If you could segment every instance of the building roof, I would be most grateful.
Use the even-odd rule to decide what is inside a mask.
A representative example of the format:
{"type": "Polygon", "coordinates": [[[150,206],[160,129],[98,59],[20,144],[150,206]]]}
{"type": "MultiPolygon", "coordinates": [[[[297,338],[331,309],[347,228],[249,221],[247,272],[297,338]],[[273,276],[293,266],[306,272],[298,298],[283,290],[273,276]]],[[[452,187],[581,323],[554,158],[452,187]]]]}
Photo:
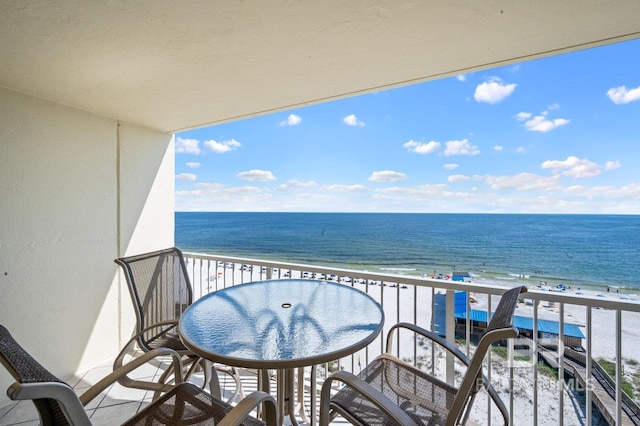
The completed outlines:
{"type": "MultiPolygon", "coordinates": [[[[538,319],[537,329],[539,333],[545,333],[553,335],[559,335],[559,322],[547,320],[538,319]]],[[[533,331],[533,318],[520,316],[514,316],[513,325],[520,330],[528,330],[533,331]]],[[[578,324],[568,323],[564,323],[564,335],[568,337],[574,337],[584,339],[585,337],[578,324]]],[[[487,312],[480,310],[471,310],[471,320],[479,322],[487,322],[487,312]]],[[[466,314],[463,309],[461,312],[456,310],[455,317],[461,319],[466,319],[466,314]]]]}
{"type": "Polygon", "coordinates": [[[466,0],[435,1],[413,0],[374,0],[366,2],[272,0],[268,2],[231,1],[183,2],[168,0],[79,2],[75,0],[44,2],[40,0],[11,0],[0,4],[0,86],[92,113],[161,131],[175,132],[326,101],[466,73],[640,37],[640,0],[560,0],[470,2],[466,0]]]}

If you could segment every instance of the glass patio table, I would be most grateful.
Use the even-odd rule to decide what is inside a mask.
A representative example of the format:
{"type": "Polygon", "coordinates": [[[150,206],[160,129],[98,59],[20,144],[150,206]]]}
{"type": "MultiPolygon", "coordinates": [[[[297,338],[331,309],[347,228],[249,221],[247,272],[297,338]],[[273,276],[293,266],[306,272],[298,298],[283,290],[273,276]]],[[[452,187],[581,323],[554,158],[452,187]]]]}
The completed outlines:
{"type": "MultiPolygon", "coordinates": [[[[265,372],[259,377],[266,377],[266,370],[277,370],[277,396],[281,423],[287,414],[293,424],[297,424],[295,417],[294,369],[336,360],[354,353],[371,343],[381,332],[384,321],[384,314],[380,305],[367,294],[351,286],[332,282],[303,279],[281,279],[246,283],[216,291],[196,301],[183,314],[179,323],[179,331],[184,344],[195,353],[206,359],[231,366],[257,369],[265,372]]],[[[268,380],[259,380],[262,390],[269,390],[268,380]]],[[[304,408],[300,400],[300,414],[306,419],[304,408]]],[[[315,414],[315,402],[312,397],[312,414],[315,414]]]]}

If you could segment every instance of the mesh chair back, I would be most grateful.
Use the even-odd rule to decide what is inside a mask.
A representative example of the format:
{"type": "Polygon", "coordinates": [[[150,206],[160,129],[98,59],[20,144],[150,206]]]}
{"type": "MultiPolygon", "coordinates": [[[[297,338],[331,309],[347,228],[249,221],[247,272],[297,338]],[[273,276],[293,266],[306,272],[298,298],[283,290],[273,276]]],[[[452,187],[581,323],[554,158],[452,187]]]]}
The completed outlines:
{"type": "MultiPolygon", "coordinates": [[[[181,251],[176,247],[129,257],[116,259],[115,262],[123,268],[135,309],[137,320],[136,331],[140,332],[147,327],[160,322],[170,320],[178,320],[183,312],[192,302],[192,289],[187,273],[186,265],[181,251]]],[[[160,337],[158,334],[159,330],[153,329],[141,336],[139,343],[142,349],[149,350],[161,344],[170,347],[174,346],[165,341],[157,342],[167,337],[166,330],[160,337]]],[[[176,327],[172,331],[175,337],[171,339],[178,343],[176,327]]]]}
{"type": "Polygon", "coordinates": [[[497,307],[484,333],[485,334],[493,330],[508,328],[512,326],[513,322],[513,317],[520,293],[526,291],[526,287],[523,286],[519,287],[514,287],[503,294],[497,307]]]}
{"type": "MultiPolygon", "coordinates": [[[[0,362],[14,378],[18,382],[23,384],[28,383],[55,382],[64,383],[52,374],[32,357],[17,343],[9,332],[4,326],[0,325],[0,362]]],[[[43,425],[70,425],[63,413],[57,400],[46,398],[33,401],[39,413],[43,425]]]]}

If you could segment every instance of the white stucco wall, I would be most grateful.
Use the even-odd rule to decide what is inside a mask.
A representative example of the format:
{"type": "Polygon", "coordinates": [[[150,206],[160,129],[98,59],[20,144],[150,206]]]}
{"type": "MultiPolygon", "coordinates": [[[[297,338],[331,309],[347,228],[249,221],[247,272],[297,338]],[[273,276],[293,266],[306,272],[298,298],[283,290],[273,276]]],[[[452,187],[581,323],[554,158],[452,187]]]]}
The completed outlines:
{"type": "MultiPolygon", "coordinates": [[[[172,135],[138,127],[0,88],[0,321],[35,357],[55,374],[64,378],[115,356],[133,328],[133,321],[127,289],[120,282],[117,266],[112,260],[119,256],[173,245],[174,152],[172,135]]],[[[0,371],[0,405],[9,402],[3,392],[14,381],[4,371],[0,371]]]]}

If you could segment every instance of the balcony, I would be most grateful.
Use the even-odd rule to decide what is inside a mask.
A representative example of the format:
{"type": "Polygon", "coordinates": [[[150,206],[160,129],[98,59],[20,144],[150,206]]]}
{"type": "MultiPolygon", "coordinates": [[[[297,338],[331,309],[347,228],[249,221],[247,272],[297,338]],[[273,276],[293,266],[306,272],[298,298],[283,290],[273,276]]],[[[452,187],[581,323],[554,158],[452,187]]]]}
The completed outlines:
{"type": "MultiPolygon", "coordinates": [[[[562,288],[546,289],[541,286],[526,293],[516,311],[516,325],[522,335],[505,347],[496,348],[487,358],[485,372],[509,409],[512,424],[610,424],[640,424],[640,411],[634,400],[640,357],[632,350],[639,347],[640,336],[623,329],[622,324],[635,324],[640,317],[640,299],[634,295],[587,295],[577,289],[562,288]]],[[[390,326],[399,321],[411,322],[445,335],[469,354],[474,350],[474,336],[481,331],[488,312],[497,305],[497,297],[504,288],[475,282],[460,282],[438,278],[380,274],[335,268],[251,259],[186,253],[195,299],[222,288],[257,280],[295,278],[324,279],[349,285],[368,293],[384,307],[386,321],[384,335],[390,326]]],[[[303,408],[297,415],[304,424],[312,423],[317,414],[311,400],[319,395],[311,386],[311,374],[315,374],[319,387],[327,373],[340,369],[357,372],[382,351],[384,343],[382,335],[366,348],[348,357],[303,371],[303,408]]],[[[92,407],[95,424],[114,424],[129,417],[151,397],[147,393],[115,387],[92,407]]],[[[412,337],[400,335],[395,350],[399,356],[452,381],[458,377],[455,363],[431,346],[412,337]]],[[[0,425],[37,424],[37,415],[30,405],[19,403],[0,408],[0,425]]],[[[499,424],[497,411],[483,397],[475,401],[472,419],[479,424],[499,424]]],[[[79,389],[110,371],[110,364],[100,366],[68,380],[79,389]]],[[[255,372],[242,371],[242,380],[247,392],[257,388],[255,372]]],[[[227,396],[233,393],[233,382],[221,374],[221,383],[227,396]]],[[[143,376],[153,377],[163,366],[140,372],[143,376]]],[[[340,418],[334,424],[344,424],[340,418]]]]}

